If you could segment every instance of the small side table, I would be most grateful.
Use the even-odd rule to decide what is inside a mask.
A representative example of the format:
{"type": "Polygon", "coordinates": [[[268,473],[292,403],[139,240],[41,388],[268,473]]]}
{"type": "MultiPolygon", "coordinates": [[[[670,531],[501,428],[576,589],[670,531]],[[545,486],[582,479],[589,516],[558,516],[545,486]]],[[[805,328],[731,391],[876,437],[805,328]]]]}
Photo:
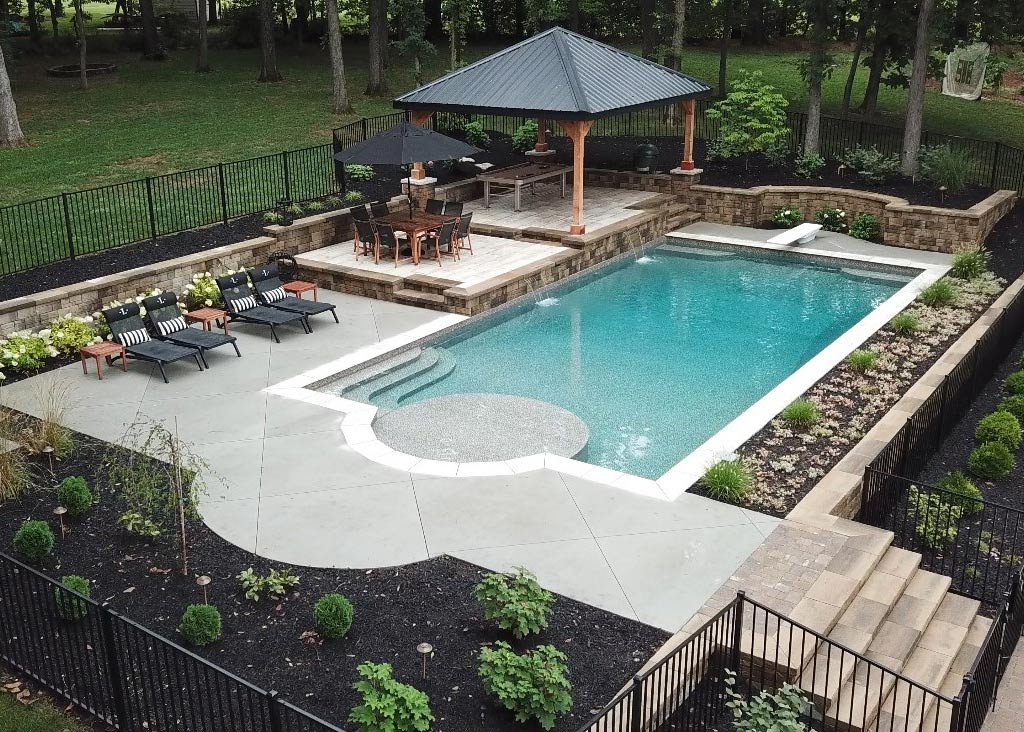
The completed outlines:
{"type": "Polygon", "coordinates": [[[185,313],[184,316],[187,322],[200,322],[204,330],[212,331],[212,326],[215,321],[222,321],[224,334],[228,336],[228,322],[226,317],[227,313],[223,310],[209,307],[206,307],[185,313]]]}
{"type": "Polygon", "coordinates": [[[303,294],[308,291],[312,291],[314,301],[318,301],[318,285],[312,282],[297,280],[286,282],[281,285],[285,291],[301,299],[303,294]]]}
{"type": "Polygon", "coordinates": [[[123,346],[113,341],[104,341],[99,343],[91,344],[80,349],[80,357],[84,375],[88,373],[87,357],[95,360],[98,379],[102,381],[102,359],[106,360],[107,364],[112,366],[112,357],[117,356],[121,358],[123,371],[128,372],[128,358],[123,346]]]}

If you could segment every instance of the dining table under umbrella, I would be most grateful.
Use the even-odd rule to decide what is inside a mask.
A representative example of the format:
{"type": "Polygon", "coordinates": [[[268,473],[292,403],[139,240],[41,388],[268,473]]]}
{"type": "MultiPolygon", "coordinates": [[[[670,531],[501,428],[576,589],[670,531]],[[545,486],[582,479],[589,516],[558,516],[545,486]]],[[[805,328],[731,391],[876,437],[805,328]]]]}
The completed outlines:
{"type": "MultiPolygon", "coordinates": [[[[403,121],[394,127],[344,149],[334,154],[334,159],[344,164],[389,165],[404,167],[411,183],[413,165],[429,161],[456,160],[480,152],[480,149],[461,141],[431,130],[403,121]]],[[[410,184],[406,189],[411,213],[413,207],[410,184]]]]}

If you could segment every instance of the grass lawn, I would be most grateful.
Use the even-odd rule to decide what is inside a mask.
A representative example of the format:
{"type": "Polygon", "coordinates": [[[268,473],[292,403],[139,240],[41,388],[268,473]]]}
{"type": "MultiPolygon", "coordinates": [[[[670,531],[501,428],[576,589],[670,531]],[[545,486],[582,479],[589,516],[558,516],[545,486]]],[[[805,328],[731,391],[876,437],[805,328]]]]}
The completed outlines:
{"type": "MultiPolygon", "coordinates": [[[[116,61],[118,73],[91,80],[88,92],[78,89],[76,80],[50,78],[44,74],[45,66],[74,60],[21,56],[12,63],[15,96],[30,148],[0,151],[0,206],[72,190],[329,142],[331,128],[356,118],[392,111],[390,97],[370,98],[361,93],[366,84],[366,43],[353,40],[345,46],[355,114],[344,117],[331,114],[329,68],[325,52],[315,45],[279,47],[284,84],[260,84],[255,81],[259,66],[259,50],[212,50],[213,74],[193,74],[193,50],[180,50],[167,62],[145,62],[135,53],[93,53],[91,61],[116,61]]],[[[925,125],[934,131],[995,140],[1024,148],[1024,106],[1007,101],[968,102],[928,93],[925,125]]],[[[805,105],[806,94],[796,68],[797,52],[735,50],[730,57],[730,74],[737,74],[740,69],[760,69],[799,109],[805,105]]],[[[687,72],[708,80],[717,80],[717,52],[695,48],[687,51],[687,72]]],[[[885,121],[901,123],[905,91],[882,89],[879,104],[885,121]]],[[[388,73],[393,94],[414,87],[411,64],[397,59],[388,73]]],[[[846,75],[842,71],[824,85],[826,110],[837,109],[846,75]]],[[[446,57],[442,52],[427,64],[427,79],[443,73],[446,57]]],[[[488,54],[497,47],[472,46],[469,50],[470,59],[488,54]]],[[[857,100],[867,74],[859,75],[857,100]]],[[[94,17],[102,15],[102,6],[95,4],[94,17]]]]}
{"type": "Polygon", "coordinates": [[[10,694],[2,693],[0,697],[0,730],[7,732],[85,732],[85,728],[56,709],[48,703],[43,701],[36,701],[33,705],[26,706],[18,702],[10,694]]]}

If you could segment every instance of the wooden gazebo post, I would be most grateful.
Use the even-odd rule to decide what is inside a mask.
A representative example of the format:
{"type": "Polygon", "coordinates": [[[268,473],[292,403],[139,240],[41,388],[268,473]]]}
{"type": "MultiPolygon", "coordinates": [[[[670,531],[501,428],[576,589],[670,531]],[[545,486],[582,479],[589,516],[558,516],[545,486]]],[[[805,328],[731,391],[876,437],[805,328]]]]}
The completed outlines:
{"type": "MultiPolygon", "coordinates": [[[[429,121],[433,113],[431,110],[412,110],[410,113],[410,124],[420,127],[424,127],[429,121]]],[[[409,179],[416,180],[423,180],[426,176],[422,161],[418,161],[413,164],[409,179]]]]}
{"type": "Polygon", "coordinates": [[[570,228],[570,234],[585,234],[586,228],[583,222],[584,182],[584,148],[585,138],[593,123],[591,120],[559,120],[558,123],[573,142],[573,193],[572,224],[570,228]]]}
{"type": "Polygon", "coordinates": [[[680,106],[685,117],[684,135],[683,144],[683,158],[680,164],[681,171],[691,171],[695,169],[693,157],[693,149],[695,126],[695,100],[689,99],[681,102],[680,106]]]}

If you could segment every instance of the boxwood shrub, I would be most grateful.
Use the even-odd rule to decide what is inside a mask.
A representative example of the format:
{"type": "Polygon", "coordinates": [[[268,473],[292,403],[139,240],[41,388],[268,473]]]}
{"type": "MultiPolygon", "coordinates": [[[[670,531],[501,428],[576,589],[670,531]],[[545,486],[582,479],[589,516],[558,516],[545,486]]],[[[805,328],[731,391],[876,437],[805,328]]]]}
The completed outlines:
{"type": "Polygon", "coordinates": [[[88,609],[88,604],[63,588],[67,588],[87,598],[90,597],[90,590],[89,581],[79,575],[69,575],[61,577],[61,587],[55,588],[55,596],[58,614],[62,619],[73,622],[80,620],[86,616],[88,609]]]}
{"type": "Polygon", "coordinates": [[[332,640],[344,637],[350,629],[353,621],[353,608],[351,602],[343,595],[338,593],[326,594],[318,600],[314,607],[313,613],[315,626],[318,633],[324,638],[332,640]]]}
{"type": "Polygon", "coordinates": [[[18,555],[30,562],[38,562],[52,553],[55,543],[55,536],[46,521],[34,520],[25,520],[14,535],[13,544],[18,555]]]}
{"type": "Polygon", "coordinates": [[[1014,455],[1004,444],[997,442],[989,442],[978,446],[971,454],[968,460],[968,467],[970,471],[979,477],[986,480],[998,480],[1005,479],[1011,472],[1015,465],[1014,455]]]}
{"type": "Polygon", "coordinates": [[[58,502],[65,507],[70,515],[76,517],[85,513],[93,505],[93,496],[84,478],[71,476],[62,480],[57,489],[58,502]]]}
{"type": "Polygon", "coordinates": [[[1021,426],[1017,418],[1008,411],[997,411],[981,419],[976,429],[975,438],[979,444],[994,442],[1003,444],[1012,451],[1016,451],[1020,447],[1021,437],[1021,426]]]}
{"type": "Polygon", "coordinates": [[[181,619],[178,630],[190,644],[200,647],[208,645],[221,637],[222,631],[222,622],[220,613],[214,606],[193,604],[187,607],[181,619]]]}

